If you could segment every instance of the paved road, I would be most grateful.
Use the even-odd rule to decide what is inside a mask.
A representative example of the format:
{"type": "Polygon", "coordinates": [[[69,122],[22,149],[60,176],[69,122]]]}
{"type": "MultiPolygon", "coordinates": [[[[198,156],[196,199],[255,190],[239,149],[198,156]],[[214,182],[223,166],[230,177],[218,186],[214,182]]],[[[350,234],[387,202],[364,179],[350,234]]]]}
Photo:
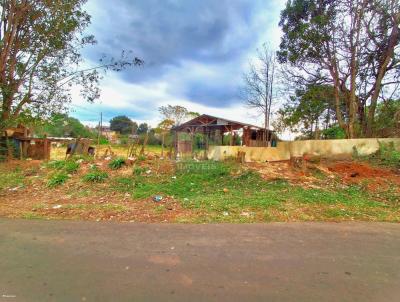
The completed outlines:
{"type": "Polygon", "coordinates": [[[242,225],[220,224],[208,225],[109,223],[54,221],[37,221],[0,219],[0,301],[97,301],[297,301],[353,301],[400,301],[400,224],[357,223],[343,224],[317,223],[283,223],[242,225]]]}

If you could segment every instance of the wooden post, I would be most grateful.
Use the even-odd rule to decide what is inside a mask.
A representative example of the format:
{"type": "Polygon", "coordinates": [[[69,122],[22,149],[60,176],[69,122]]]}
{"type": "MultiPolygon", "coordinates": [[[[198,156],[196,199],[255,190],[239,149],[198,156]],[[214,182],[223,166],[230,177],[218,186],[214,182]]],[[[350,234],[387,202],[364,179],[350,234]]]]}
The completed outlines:
{"type": "Polygon", "coordinates": [[[173,144],[171,144],[170,149],[170,155],[172,158],[172,145],[174,145],[174,159],[177,159],[178,149],[178,133],[175,129],[174,134],[173,144]]]}
{"type": "Polygon", "coordinates": [[[23,149],[23,144],[20,140],[19,143],[19,157],[21,161],[23,158],[23,152],[22,147],[23,149]]]}
{"type": "Polygon", "coordinates": [[[162,145],[161,156],[163,159],[164,155],[164,151],[165,137],[165,133],[162,129],[163,133],[162,131],[162,145]]]}
{"type": "Polygon", "coordinates": [[[7,150],[7,160],[13,159],[12,158],[12,152],[11,147],[10,145],[7,131],[5,131],[6,146],[7,150]]]}
{"type": "Polygon", "coordinates": [[[231,128],[230,131],[230,146],[233,146],[233,133],[232,126],[229,128],[231,128]]]}
{"type": "Polygon", "coordinates": [[[204,127],[204,136],[205,144],[204,155],[204,159],[207,159],[207,156],[208,146],[209,148],[208,143],[209,143],[208,140],[208,131],[207,127],[204,127]]]}
{"type": "Polygon", "coordinates": [[[196,131],[192,128],[190,129],[191,135],[191,153],[193,159],[194,157],[194,153],[195,155],[194,151],[195,147],[194,149],[194,131],[196,131]]]}
{"type": "Polygon", "coordinates": [[[48,151],[48,144],[49,142],[46,135],[44,137],[44,144],[43,142],[44,150],[44,158],[45,160],[49,160],[50,156],[50,155],[48,151]]]}

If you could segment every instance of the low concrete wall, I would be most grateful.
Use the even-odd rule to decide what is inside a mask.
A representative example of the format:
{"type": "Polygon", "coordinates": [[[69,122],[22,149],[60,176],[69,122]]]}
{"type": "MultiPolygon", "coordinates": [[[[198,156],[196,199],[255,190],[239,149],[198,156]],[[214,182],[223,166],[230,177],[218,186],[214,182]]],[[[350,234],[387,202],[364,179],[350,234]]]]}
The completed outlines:
{"type": "Polygon", "coordinates": [[[379,143],[388,143],[393,142],[397,150],[400,150],[400,138],[375,138],[371,139],[350,139],[328,140],[310,140],[302,141],[278,142],[278,147],[254,147],[232,146],[209,146],[208,159],[221,160],[231,157],[236,157],[239,151],[246,152],[245,161],[249,162],[254,161],[261,161],[259,162],[289,160],[293,157],[301,157],[305,155],[325,157],[330,158],[342,156],[351,156],[355,147],[359,155],[368,155],[376,152],[379,148],[379,143]]]}

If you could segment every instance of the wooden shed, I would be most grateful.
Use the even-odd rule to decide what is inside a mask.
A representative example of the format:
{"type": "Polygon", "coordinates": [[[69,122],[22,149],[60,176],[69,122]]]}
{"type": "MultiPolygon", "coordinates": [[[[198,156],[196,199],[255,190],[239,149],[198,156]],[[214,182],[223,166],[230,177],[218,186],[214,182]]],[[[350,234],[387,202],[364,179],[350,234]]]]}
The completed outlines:
{"type": "Polygon", "coordinates": [[[204,114],[173,128],[175,152],[176,154],[189,153],[193,153],[193,138],[196,133],[201,133],[204,138],[204,155],[207,151],[211,137],[215,141],[220,142],[219,145],[224,145],[224,136],[228,133],[230,138],[229,145],[234,145],[238,137],[240,137],[241,145],[252,147],[271,146],[271,141],[276,140],[276,136],[273,131],[258,126],[204,114]],[[190,139],[191,140],[181,140],[179,134],[181,133],[187,133],[190,139]]]}

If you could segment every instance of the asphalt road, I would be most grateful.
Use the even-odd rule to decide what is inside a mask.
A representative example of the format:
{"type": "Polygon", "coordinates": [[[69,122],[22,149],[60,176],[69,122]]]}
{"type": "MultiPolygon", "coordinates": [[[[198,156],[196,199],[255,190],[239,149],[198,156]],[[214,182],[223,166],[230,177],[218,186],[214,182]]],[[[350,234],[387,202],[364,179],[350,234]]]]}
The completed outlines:
{"type": "Polygon", "coordinates": [[[0,219],[0,301],[170,301],[325,301],[363,301],[400,301],[400,224],[360,223],[283,223],[242,225],[222,224],[204,225],[113,223],[57,221],[37,221],[0,219]]]}

